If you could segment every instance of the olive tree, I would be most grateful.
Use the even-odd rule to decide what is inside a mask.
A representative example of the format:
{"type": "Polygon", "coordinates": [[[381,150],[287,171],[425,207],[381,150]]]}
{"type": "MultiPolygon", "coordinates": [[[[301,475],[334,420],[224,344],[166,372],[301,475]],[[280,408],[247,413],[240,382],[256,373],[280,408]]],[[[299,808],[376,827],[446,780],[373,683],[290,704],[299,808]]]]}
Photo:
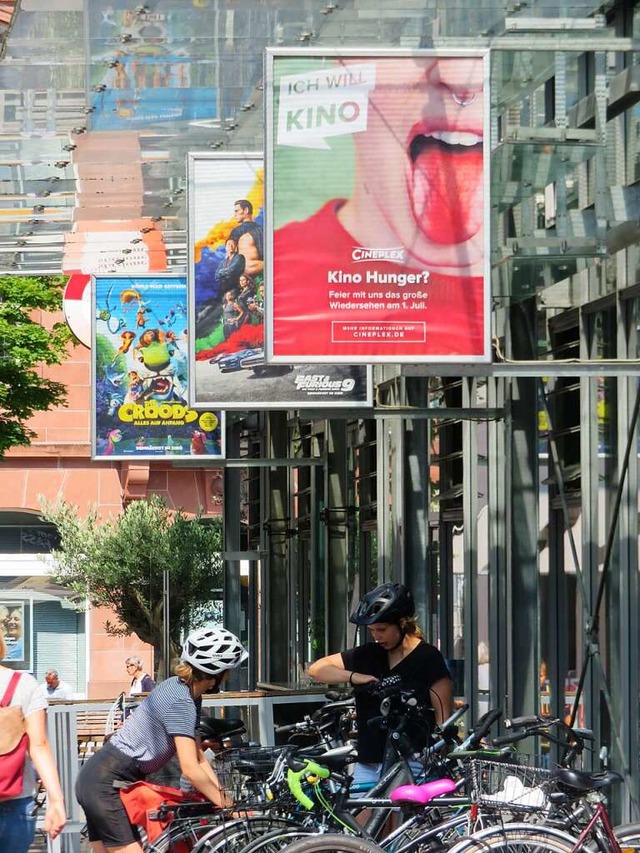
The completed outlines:
{"type": "Polygon", "coordinates": [[[168,631],[170,640],[169,659],[176,653],[183,632],[205,620],[207,607],[222,582],[222,539],[220,518],[204,522],[201,516],[189,517],[183,512],[169,509],[160,497],[154,496],[147,501],[140,500],[130,503],[117,515],[102,520],[94,507],[86,517],[81,517],[77,507],[64,502],[53,504],[42,501],[43,518],[56,526],[59,536],[59,546],[53,550],[55,582],[80,594],[94,606],[106,606],[113,610],[121,624],[105,622],[105,630],[112,635],[136,633],[140,639],[154,646],[157,669],[162,673],[165,660],[165,637],[164,589],[167,581],[169,593],[168,631]]]}

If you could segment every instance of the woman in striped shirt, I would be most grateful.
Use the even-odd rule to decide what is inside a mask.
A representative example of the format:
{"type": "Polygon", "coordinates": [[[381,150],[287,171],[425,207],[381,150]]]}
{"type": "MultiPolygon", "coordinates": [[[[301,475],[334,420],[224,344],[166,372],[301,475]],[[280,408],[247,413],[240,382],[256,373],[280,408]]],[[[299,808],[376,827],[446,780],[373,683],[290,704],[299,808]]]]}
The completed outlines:
{"type": "Polygon", "coordinates": [[[240,665],[249,656],[237,637],[222,627],[204,627],[190,634],[183,647],[180,661],[175,671],[176,675],[159,684],[130,716],[124,725],[82,768],[76,784],[76,796],[85,813],[92,853],[138,853],[142,850],[135,827],[130,824],[117,788],[112,787],[115,781],[132,782],[140,780],[162,768],[176,754],[181,772],[193,787],[215,804],[221,806],[231,805],[214,772],[196,743],[196,728],[203,694],[217,692],[230,670],[240,665]]]}

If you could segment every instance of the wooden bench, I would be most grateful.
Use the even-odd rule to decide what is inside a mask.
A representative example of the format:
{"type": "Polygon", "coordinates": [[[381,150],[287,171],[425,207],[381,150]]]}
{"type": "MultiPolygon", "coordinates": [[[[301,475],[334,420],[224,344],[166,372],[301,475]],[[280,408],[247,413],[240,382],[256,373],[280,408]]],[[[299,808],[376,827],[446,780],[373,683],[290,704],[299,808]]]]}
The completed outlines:
{"type": "MultiPolygon", "coordinates": [[[[112,716],[111,711],[107,709],[101,709],[91,710],[79,709],[76,714],[76,721],[79,757],[83,758],[92,754],[104,745],[107,734],[107,724],[112,716]]],[[[120,720],[117,725],[122,725],[120,720]]]]}

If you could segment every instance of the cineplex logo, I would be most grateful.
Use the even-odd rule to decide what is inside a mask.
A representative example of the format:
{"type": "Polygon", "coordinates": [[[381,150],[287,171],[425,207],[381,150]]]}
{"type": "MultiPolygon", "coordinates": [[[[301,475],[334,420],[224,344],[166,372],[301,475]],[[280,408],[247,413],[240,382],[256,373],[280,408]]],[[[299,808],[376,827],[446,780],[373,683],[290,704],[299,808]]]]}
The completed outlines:
{"type": "Polygon", "coordinates": [[[354,263],[365,262],[374,260],[379,261],[384,261],[396,263],[403,263],[405,258],[405,253],[403,247],[387,248],[379,248],[353,247],[351,254],[351,258],[354,263]]]}

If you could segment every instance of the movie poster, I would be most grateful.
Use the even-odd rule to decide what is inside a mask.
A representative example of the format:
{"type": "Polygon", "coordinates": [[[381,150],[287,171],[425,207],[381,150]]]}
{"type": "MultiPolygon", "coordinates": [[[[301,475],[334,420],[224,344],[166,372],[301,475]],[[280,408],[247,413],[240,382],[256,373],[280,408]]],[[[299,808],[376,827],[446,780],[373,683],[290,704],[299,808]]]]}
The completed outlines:
{"type": "Polygon", "coordinates": [[[267,354],[272,361],[383,362],[482,362],[490,360],[488,54],[466,53],[276,50],[267,50],[266,110],[267,114],[267,296],[271,308],[267,330],[267,354]]]}
{"type": "Polygon", "coordinates": [[[163,459],[218,459],[224,456],[224,421],[221,411],[196,411],[188,405],[187,307],[186,276],[93,276],[93,421],[92,428],[93,458],[98,460],[163,459]]]}
{"type": "Polygon", "coordinates": [[[256,409],[308,408],[323,405],[334,407],[372,406],[372,369],[362,366],[267,364],[264,347],[265,317],[269,314],[265,299],[264,171],[262,157],[254,154],[190,154],[189,165],[190,327],[195,333],[190,339],[191,382],[189,398],[193,408],[256,409]]]}

